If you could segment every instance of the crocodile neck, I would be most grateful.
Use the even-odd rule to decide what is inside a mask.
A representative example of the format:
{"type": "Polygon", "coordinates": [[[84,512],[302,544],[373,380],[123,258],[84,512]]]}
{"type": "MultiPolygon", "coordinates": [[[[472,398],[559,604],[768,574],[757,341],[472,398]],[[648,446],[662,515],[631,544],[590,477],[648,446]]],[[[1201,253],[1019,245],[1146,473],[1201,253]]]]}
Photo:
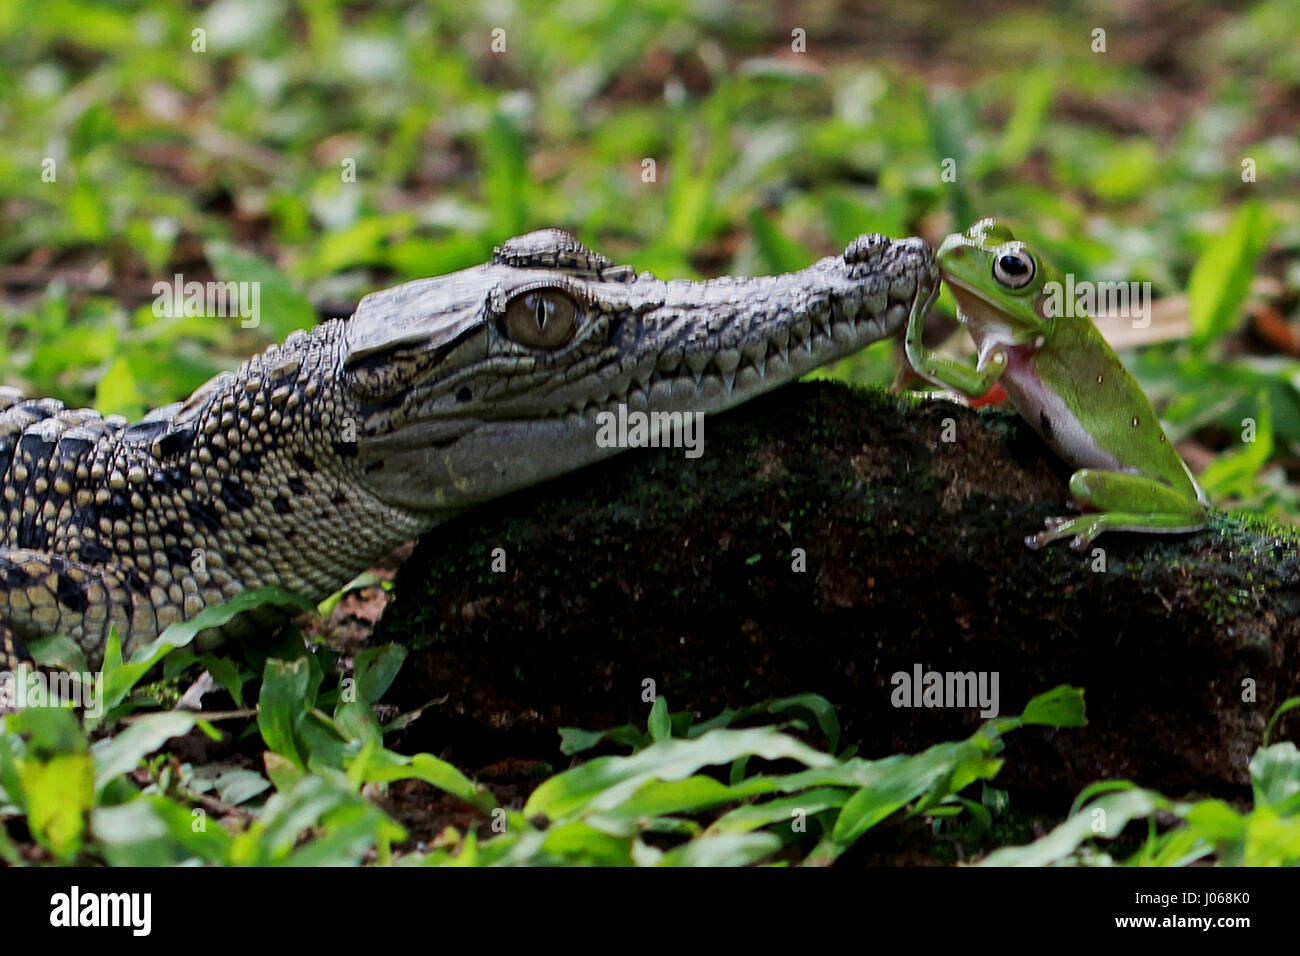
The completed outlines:
{"type": "Polygon", "coordinates": [[[784,276],[667,282],[609,261],[556,229],[512,239],[497,250],[491,262],[443,277],[412,282],[366,297],[352,317],[300,333],[202,386],[187,401],[157,409],[136,424],[0,390],[0,623],[0,668],[24,640],[60,632],[73,638],[97,666],[111,625],[131,648],[154,638],[163,628],[255,586],[276,585],[318,601],[404,541],[465,510],[620,452],[597,438],[604,412],[711,413],[724,410],[896,332],[934,292],[937,272],[922,242],[861,236],[840,255],[784,276]]]}

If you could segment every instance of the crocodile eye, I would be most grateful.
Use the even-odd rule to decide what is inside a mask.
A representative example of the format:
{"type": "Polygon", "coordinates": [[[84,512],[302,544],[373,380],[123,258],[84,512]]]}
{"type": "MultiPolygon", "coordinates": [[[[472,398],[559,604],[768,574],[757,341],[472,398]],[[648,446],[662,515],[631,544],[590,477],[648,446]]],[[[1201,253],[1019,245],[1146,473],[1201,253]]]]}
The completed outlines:
{"type": "Polygon", "coordinates": [[[577,327],[578,305],[569,295],[555,289],[538,289],[516,296],[508,302],[505,313],[505,331],[511,339],[525,346],[549,349],[560,348],[573,338],[577,327]]]}
{"type": "Polygon", "coordinates": [[[1023,249],[1000,253],[994,260],[993,272],[995,279],[1004,286],[1013,289],[1022,288],[1033,279],[1036,268],[1033,256],[1023,249]]]}

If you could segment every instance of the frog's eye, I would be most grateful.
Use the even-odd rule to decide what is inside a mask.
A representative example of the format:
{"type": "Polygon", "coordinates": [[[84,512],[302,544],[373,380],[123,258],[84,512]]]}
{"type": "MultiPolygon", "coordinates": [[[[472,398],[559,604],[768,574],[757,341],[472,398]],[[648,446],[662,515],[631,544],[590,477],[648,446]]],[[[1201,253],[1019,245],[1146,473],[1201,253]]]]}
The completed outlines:
{"type": "Polygon", "coordinates": [[[1034,257],[1023,249],[1016,249],[999,253],[994,260],[993,273],[996,280],[1007,288],[1014,289],[1024,288],[1033,278],[1036,270],[1034,257]]]}

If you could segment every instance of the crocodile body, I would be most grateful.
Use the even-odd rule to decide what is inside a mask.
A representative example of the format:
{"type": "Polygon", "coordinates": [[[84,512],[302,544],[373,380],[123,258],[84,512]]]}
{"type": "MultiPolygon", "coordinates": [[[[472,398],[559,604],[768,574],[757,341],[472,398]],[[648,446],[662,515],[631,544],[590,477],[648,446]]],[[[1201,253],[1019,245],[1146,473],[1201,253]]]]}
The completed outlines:
{"type": "MultiPolygon", "coordinates": [[[[594,254],[565,232],[547,229],[511,240],[496,250],[491,262],[445,276],[415,281],[365,297],[351,318],[326,322],[209,381],[187,400],[155,410],[136,424],[0,388],[0,672],[27,658],[25,642],[54,633],[68,635],[97,669],[112,626],[128,651],[155,638],[165,627],[251,588],[274,584],[319,601],[404,541],[473,506],[573,470],[619,451],[596,442],[597,413],[625,404],[629,410],[709,413],[724,410],[902,329],[910,310],[928,302],[937,286],[935,264],[924,242],[862,235],[843,252],[799,272],[770,277],[667,282],[594,254]]],[[[200,647],[249,630],[250,621],[237,619],[221,631],[200,635],[200,647]]]]}

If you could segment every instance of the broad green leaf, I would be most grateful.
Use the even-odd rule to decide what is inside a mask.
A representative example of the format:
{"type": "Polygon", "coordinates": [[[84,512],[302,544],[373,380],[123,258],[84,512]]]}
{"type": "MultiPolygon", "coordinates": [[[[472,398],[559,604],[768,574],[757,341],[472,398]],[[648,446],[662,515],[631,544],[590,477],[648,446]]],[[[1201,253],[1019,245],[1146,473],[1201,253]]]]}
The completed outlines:
{"type": "Polygon", "coordinates": [[[324,815],[342,806],[353,804],[362,799],[341,786],[332,776],[316,774],[303,777],[290,791],[277,793],[267,803],[262,816],[254,827],[236,837],[232,849],[233,862],[245,865],[281,862],[292,849],[303,831],[318,824],[324,815]]]}
{"type": "MultiPolygon", "coordinates": [[[[999,162],[1005,170],[1021,165],[1038,142],[1055,93],[1055,72],[1045,69],[1038,69],[1020,75],[1015,86],[1015,97],[1010,118],[1003,130],[999,146],[999,162]]],[[[960,227],[965,228],[967,224],[963,222],[960,227]]]]}
{"type": "Polygon", "coordinates": [[[269,657],[265,666],[257,716],[258,726],[264,741],[270,750],[287,758],[300,768],[306,768],[308,754],[301,744],[297,731],[299,721],[315,700],[315,688],[311,686],[311,669],[305,657],[290,661],[269,657]]]}
{"type": "Polygon", "coordinates": [[[184,711],[169,711],[144,715],[113,736],[98,741],[91,749],[95,762],[95,792],[100,793],[109,781],[135,768],[144,757],[156,751],[168,740],[188,733],[196,724],[199,715],[184,711]]]}
{"type": "Polygon", "coordinates": [[[1148,817],[1157,810],[1167,808],[1169,804],[1164,797],[1146,790],[1132,789],[1102,797],[1065,821],[1039,840],[1022,847],[1007,847],[996,850],[978,865],[985,866],[1045,866],[1060,862],[1077,850],[1082,843],[1094,837],[1113,839],[1120,834],[1131,820],[1148,817]]]}
{"type": "Polygon", "coordinates": [[[273,265],[252,254],[225,242],[213,240],[205,244],[204,253],[219,281],[256,283],[258,312],[254,319],[235,314],[216,320],[229,323],[232,330],[241,327],[256,327],[275,341],[281,341],[292,331],[311,328],[317,323],[317,313],[311,302],[273,265]]]}
{"type": "MultiPolygon", "coordinates": [[[[265,605],[280,607],[290,611],[302,611],[311,609],[311,603],[280,588],[266,587],[242,593],[221,605],[204,609],[192,619],[172,624],[152,642],[133,651],[128,662],[122,662],[121,644],[113,628],[107,641],[102,669],[104,674],[104,698],[103,711],[107,714],[120,704],[145,674],[175,648],[186,646],[204,629],[221,627],[240,614],[265,605]]],[[[95,721],[88,720],[88,726],[93,727],[105,718],[95,721]]]]}
{"type": "Polygon", "coordinates": [[[567,865],[610,866],[627,866],[634,862],[632,854],[633,840],[629,837],[611,835],[583,822],[576,821],[548,828],[542,840],[540,849],[544,853],[567,865]]]}
{"type": "Polygon", "coordinates": [[[131,363],[126,357],[118,357],[112,361],[108,368],[97,384],[96,390],[95,407],[103,414],[121,414],[133,420],[139,417],[146,409],[146,400],[136,384],[137,379],[131,363]]]}
{"type": "Polygon", "coordinates": [[[322,832],[292,852],[283,864],[294,867],[353,866],[360,865],[376,843],[383,845],[405,838],[405,830],[394,822],[376,806],[358,798],[356,802],[331,811],[325,819],[322,832]]]}
{"type": "Polygon", "coordinates": [[[493,114],[485,130],[481,149],[482,189],[491,213],[493,228],[502,236],[516,235],[526,230],[529,217],[527,205],[527,169],[524,139],[514,120],[505,113],[498,112],[493,114]]]}
{"type": "Polygon", "coordinates": [[[695,740],[671,739],[651,746],[632,756],[597,758],[547,780],[534,791],[525,807],[525,815],[543,813],[555,820],[580,810],[601,811],[615,807],[634,793],[648,780],[680,780],[692,775],[702,767],[726,765],[743,756],[750,755],[769,760],[794,759],[810,767],[824,767],[834,763],[830,758],[795,739],[770,728],[754,728],[742,730],[714,730],[695,740]]]}
{"type": "Polygon", "coordinates": [[[670,739],[672,735],[672,728],[668,713],[666,699],[661,695],[656,697],[651,709],[647,724],[648,733],[653,742],[658,743],[670,739]]]}
{"type": "Polygon", "coordinates": [[[232,837],[202,809],[186,807],[162,795],[146,795],[121,805],[97,808],[91,815],[91,830],[109,864],[117,866],[165,866],[197,861],[220,865],[229,863],[232,837]]]}
{"type": "Polygon", "coordinates": [[[34,837],[61,861],[69,861],[81,848],[88,814],[94,803],[94,768],[90,753],[82,752],[39,755],[29,750],[28,755],[17,762],[17,770],[28,826],[34,837]]]}
{"type": "Polygon", "coordinates": [[[1035,696],[1029,701],[1019,719],[1021,726],[1042,725],[1056,727],[1081,727],[1087,725],[1084,703],[1084,691],[1067,685],[1062,685],[1035,696]]]}
{"type": "Polygon", "coordinates": [[[770,856],[781,848],[782,842],[777,836],[766,833],[729,833],[708,835],[692,841],[665,854],[660,865],[665,866],[706,867],[734,867],[752,865],[770,856]]]}
{"type": "Polygon", "coordinates": [[[380,647],[370,648],[356,655],[353,669],[358,697],[362,701],[369,705],[373,705],[379,701],[391,685],[407,656],[407,649],[398,644],[390,644],[380,647]]]}
{"type": "Polygon", "coordinates": [[[1294,743],[1287,741],[1261,748],[1256,752],[1249,766],[1256,806],[1267,805],[1280,813],[1295,813],[1300,807],[1300,752],[1294,743]]]}
{"type": "Polygon", "coordinates": [[[1256,478],[1272,456],[1274,448],[1274,434],[1271,402],[1268,391],[1260,391],[1256,399],[1258,409],[1257,418],[1254,424],[1254,441],[1243,442],[1240,449],[1220,456],[1211,462],[1201,472],[1198,479],[1205,490],[1213,496],[1249,496],[1254,489],[1256,478]]]}
{"type": "Polygon", "coordinates": [[[1255,265],[1273,230],[1273,220],[1257,202],[1245,202],[1237,211],[1227,228],[1207,244],[1194,265],[1188,282],[1189,314],[1193,345],[1202,349],[1234,329],[1240,316],[1240,310],[1249,289],[1255,265]]]}
{"type": "Polygon", "coordinates": [[[746,832],[771,824],[777,824],[789,827],[826,810],[842,807],[851,795],[849,790],[837,788],[816,788],[799,793],[777,798],[760,803],[742,805],[723,815],[709,827],[709,832],[746,832]]]}
{"type": "Polygon", "coordinates": [[[858,791],[846,802],[834,826],[833,837],[837,843],[847,846],[855,841],[864,833],[915,799],[932,792],[932,803],[948,793],[957,792],[974,780],[991,778],[1001,766],[1001,761],[991,756],[977,738],[966,741],[936,745],[917,755],[905,758],[890,766],[877,780],[858,791]]]}
{"type": "Polygon", "coordinates": [[[1272,731],[1277,722],[1283,715],[1292,710],[1300,708],[1300,697],[1292,697],[1284,701],[1276,710],[1270,719],[1265,729],[1262,740],[1262,746],[1266,746],[1269,744],[1272,731]]]}
{"type": "Polygon", "coordinates": [[[785,235],[762,210],[756,208],[750,211],[749,220],[750,227],[762,259],[767,267],[765,271],[772,274],[793,272],[804,268],[815,260],[816,256],[796,241],[785,235]]]}

